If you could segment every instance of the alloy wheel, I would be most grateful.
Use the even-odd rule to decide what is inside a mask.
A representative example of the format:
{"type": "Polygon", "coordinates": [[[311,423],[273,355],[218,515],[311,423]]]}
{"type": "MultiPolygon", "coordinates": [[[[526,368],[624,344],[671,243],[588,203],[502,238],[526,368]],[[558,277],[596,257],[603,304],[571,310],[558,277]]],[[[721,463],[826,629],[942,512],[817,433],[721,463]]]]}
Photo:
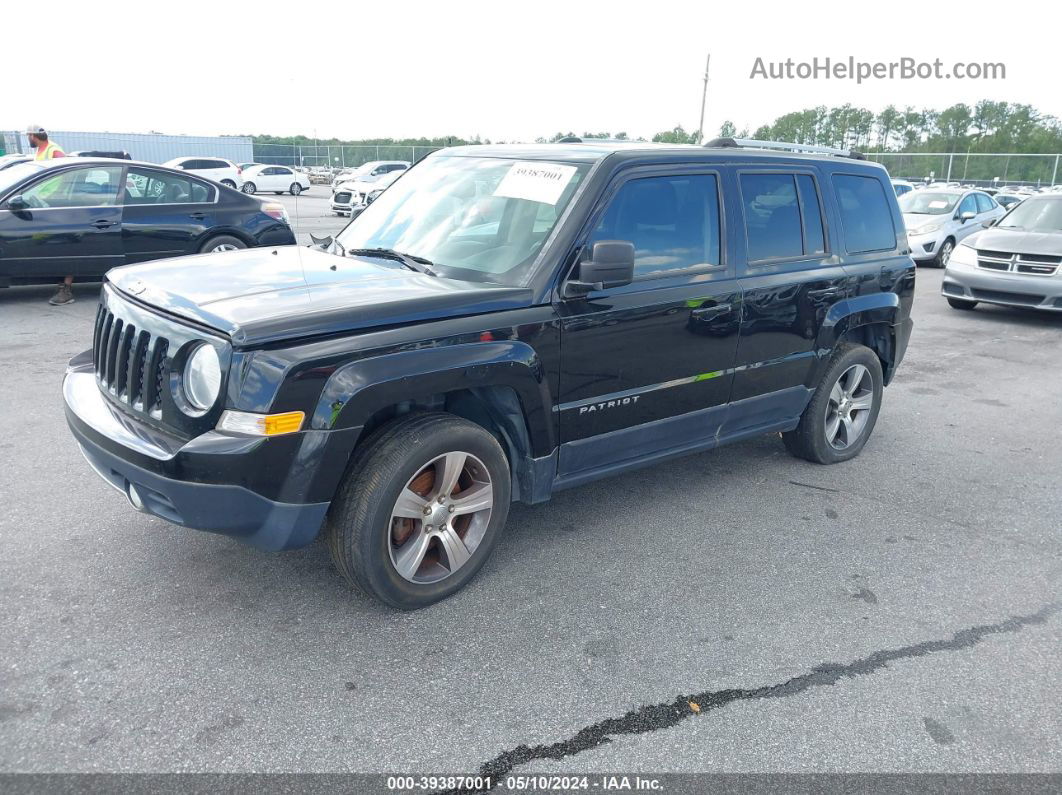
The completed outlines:
{"type": "Polygon", "coordinates": [[[953,249],[953,245],[950,240],[944,242],[939,254],[940,263],[941,267],[946,267],[950,259],[953,249]]]}
{"type": "Polygon", "coordinates": [[[825,432],[827,441],[834,449],[845,450],[857,441],[865,429],[874,405],[874,386],[873,377],[868,368],[861,364],[854,364],[843,372],[833,386],[827,404],[825,422],[825,432]]]}
{"type": "Polygon", "coordinates": [[[221,243],[210,249],[211,253],[231,251],[237,250],[237,246],[227,243],[221,243]]]}
{"type": "Polygon", "coordinates": [[[405,484],[392,510],[387,539],[391,561],[399,575],[408,581],[419,584],[435,583],[450,576],[467,563],[482,541],[489,522],[493,505],[493,487],[488,470],[478,458],[468,453],[456,451],[439,456],[422,467],[405,484]]]}

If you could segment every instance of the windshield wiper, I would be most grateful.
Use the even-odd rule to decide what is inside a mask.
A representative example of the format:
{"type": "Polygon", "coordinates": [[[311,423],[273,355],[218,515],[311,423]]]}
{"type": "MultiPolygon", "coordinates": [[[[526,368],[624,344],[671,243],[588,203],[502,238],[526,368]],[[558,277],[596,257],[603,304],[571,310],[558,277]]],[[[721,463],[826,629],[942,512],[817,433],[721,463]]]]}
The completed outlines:
{"type": "Polygon", "coordinates": [[[385,248],[362,248],[345,251],[345,255],[358,256],[370,256],[391,259],[399,262],[411,270],[433,276],[438,275],[433,268],[434,263],[425,258],[385,248]]]}

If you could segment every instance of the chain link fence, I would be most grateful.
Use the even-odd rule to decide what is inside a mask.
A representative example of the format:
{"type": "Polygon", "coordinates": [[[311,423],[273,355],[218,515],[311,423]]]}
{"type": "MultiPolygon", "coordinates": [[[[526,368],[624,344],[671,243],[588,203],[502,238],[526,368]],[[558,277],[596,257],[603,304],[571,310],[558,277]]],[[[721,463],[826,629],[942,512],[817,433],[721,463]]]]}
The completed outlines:
{"type": "Polygon", "coordinates": [[[356,167],[371,161],[382,160],[395,160],[415,162],[440,147],[401,145],[294,145],[259,143],[253,145],[253,161],[262,164],[338,169],[356,167]]]}
{"type": "Polygon", "coordinates": [[[925,180],[974,184],[983,187],[1029,185],[1038,187],[1058,184],[1060,176],[1060,154],[996,154],[957,152],[953,153],[868,153],[867,157],[886,166],[892,177],[917,182],[925,180]]]}

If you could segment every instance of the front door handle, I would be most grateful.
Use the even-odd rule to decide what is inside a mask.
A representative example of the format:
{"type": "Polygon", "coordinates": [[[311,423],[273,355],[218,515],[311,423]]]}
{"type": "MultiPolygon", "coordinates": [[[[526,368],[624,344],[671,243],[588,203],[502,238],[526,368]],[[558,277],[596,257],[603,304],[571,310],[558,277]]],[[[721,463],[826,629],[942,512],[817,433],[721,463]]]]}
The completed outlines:
{"type": "Polygon", "coordinates": [[[816,299],[837,297],[843,295],[846,290],[842,287],[829,287],[831,288],[826,288],[808,291],[808,296],[816,299]]]}
{"type": "Polygon", "coordinates": [[[115,224],[115,222],[110,220],[104,219],[100,219],[95,221],[91,225],[96,228],[100,230],[108,228],[115,224]]]}
{"type": "Polygon", "coordinates": [[[691,316],[700,319],[712,319],[731,312],[732,308],[731,304],[725,303],[697,309],[691,311],[691,316]]]}

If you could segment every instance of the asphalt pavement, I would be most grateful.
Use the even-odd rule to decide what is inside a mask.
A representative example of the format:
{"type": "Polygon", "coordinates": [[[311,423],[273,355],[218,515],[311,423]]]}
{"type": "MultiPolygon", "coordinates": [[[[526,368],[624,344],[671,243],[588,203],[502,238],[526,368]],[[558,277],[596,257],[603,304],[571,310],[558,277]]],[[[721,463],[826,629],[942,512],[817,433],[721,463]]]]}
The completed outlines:
{"type": "MultiPolygon", "coordinates": [[[[48,307],[48,287],[0,290],[0,406],[2,410],[0,505],[0,771],[584,772],[741,771],[1062,771],[1062,502],[1059,484],[1062,471],[1062,316],[988,307],[955,312],[939,296],[941,271],[919,268],[913,339],[865,452],[853,462],[826,468],[790,458],[775,435],[560,493],[546,506],[515,506],[497,551],[470,587],[446,601],[416,613],[396,613],[351,590],[333,569],[324,544],[282,554],[266,554],[220,536],[185,530],[135,512],[88,468],[66,429],[59,385],[66,360],[90,346],[97,286],[76,286],[76,305],[48,307]]],[[[283,198],[305,237],[343,227],[324,205],[328,187],[315,186],[309,197],[283,198]]]]}

